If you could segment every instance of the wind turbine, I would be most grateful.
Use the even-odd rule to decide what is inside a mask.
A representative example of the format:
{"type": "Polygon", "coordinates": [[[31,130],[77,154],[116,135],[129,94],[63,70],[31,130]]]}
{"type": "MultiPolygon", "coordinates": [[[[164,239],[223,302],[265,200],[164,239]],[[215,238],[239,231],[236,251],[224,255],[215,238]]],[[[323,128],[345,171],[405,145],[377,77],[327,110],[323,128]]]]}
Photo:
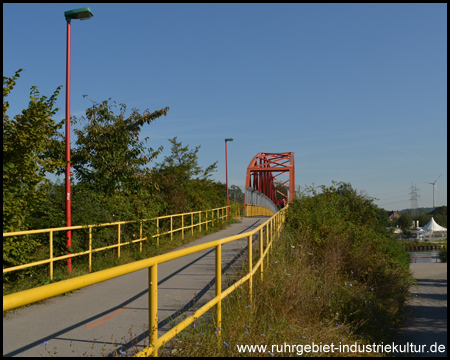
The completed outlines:
{"type": "Polygon", "coordinates": [[[428,183],[433,185],[433,207],[435,207],[434,192],[434,190],[435,188],[438,193],[439,195],[438,189],[437,191],[437,186],[435,185],[437,181],[441,176],[442,174],[433,182],[429,182],[423,181],[424,183],[428,183]]]}

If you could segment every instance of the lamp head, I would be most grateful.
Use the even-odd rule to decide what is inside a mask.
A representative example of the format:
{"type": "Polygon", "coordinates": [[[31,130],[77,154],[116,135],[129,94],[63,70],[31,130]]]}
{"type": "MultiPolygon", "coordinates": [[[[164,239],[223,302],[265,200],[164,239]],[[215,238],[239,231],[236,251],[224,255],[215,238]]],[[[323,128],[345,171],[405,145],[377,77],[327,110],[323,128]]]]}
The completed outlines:
{"type": "Polygon", "coordinates": [[[225,142],[229,141],[233,141],[233,138],[227,138],[226,137],[225,142]]]}
{"type": "Polygon", "coordinates": [[[72,19],[87,20],[93,17],[93,14],[89,7],[84,7],[86,8],[81,8],[68,11],[67,10],[64,14],[66,21],[71,21],[72,19]]]}

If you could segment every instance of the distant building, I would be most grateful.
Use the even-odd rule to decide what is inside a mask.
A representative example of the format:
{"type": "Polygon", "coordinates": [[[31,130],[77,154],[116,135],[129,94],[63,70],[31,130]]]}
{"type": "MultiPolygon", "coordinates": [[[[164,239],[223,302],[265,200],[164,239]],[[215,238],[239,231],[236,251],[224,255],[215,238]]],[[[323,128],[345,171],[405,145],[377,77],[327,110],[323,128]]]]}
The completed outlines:
{"type": "Polygon", "coordinates": [[[390,220],[398,219],[400,217],[400,213],[399,215],[398,211],[390,211],[392,212],[388,212],[389,221],[390,220]]]}

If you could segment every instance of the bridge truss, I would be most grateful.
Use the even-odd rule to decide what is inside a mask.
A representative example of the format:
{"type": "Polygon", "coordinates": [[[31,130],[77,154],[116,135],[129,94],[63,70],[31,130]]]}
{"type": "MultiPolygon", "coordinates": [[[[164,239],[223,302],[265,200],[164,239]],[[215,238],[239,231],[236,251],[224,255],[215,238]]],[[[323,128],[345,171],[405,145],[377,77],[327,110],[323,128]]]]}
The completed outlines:
{"type": "Polygon", "coordinates": [[[247,171],[245,188],[252,187],[265,195],[274,202],[278,206],[277,193],[290,202],[295,198],[295,177],[294,154],[293,152],[288,152],[284,153],[257,153],[248,165],[247,171]],[[276,189],[276,184],[280,184],[286,186],[288,189],[288,196],[276,189]],[[278,179],[282,175],[287,175],[289,179],[278,179]]]}

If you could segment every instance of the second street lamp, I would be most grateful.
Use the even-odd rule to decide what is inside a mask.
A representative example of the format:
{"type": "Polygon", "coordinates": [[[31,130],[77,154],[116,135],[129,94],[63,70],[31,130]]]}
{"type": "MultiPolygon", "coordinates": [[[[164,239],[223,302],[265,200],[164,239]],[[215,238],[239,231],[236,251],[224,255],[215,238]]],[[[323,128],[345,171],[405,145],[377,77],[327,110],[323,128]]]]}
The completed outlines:
{"type": "Polygon", "coordinates": [[[227,138],[225,139],[225,143],[226,161],[226,186],[227,204],[227,221],[229,218],[228,214],[229,212],[229,201],[228,184],[228,173],[227,156],[227,142],[229,141],[233,141],[233,138],[227,138]]]}
{"type": "MultiPolygon", "coordinates": [[[[70,169],[71,165],[70,164],[70,54],[71,32],[71,19],[87,20],[93,17],[92,11],[87,7],[68,11],[67,10],[64,14],[67,24],[67,46],[66,69],[66,163],[66,177],[65,181],[66,195],[66,226],[71,227],[71,196],[70,175],[71,177],[70,169]]],[[[66,233],[67,238],[66,245],[68,254],[70,254],[71,238],[71,232],[69,229],[66,233]]],[[[67,264],[68,268],[68,273],[70,274],[72,269],[71,258],[68,258],[67,264]]]]}

